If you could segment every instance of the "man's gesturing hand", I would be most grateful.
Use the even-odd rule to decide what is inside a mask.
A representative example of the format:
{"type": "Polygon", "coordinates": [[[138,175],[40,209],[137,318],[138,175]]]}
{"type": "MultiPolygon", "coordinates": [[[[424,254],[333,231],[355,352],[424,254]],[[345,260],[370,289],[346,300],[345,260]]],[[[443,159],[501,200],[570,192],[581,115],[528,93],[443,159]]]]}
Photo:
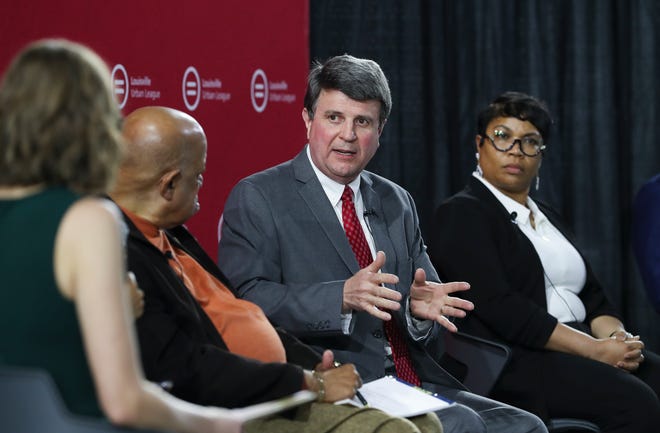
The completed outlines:
{"type": "Polygon", "coordinates": [[[410,306],[412,314],[416,317],[422,319],[434,320],[444,327],[453,332],[457,331],[456,327],[452,322],[447,319],[447,316],[465,318],[466,312],[474,309],[473,303],[456,297],[448,296],[452,293],[467,290],[471,287],[465,282],[439,283],[426,281],[426,275],[424,270],[420,268],[416,270],[410,292],[410,306]]]}
{"type": "Polygon", "coordinates": [[[399,310],[402,296],[399,292],[386,288],[381,284],[395,284],[399,281],[396,275],[379,272],[386,260],[384,252],[378,251],[376,258],[371,264],[359,271],[345,282],[343,296],[343,303],[342,307],[344,311],[352,310],[361,311],[365,311],[374,316],[382,320],[391,320],[391,315],[383,310],[399,310]]]}

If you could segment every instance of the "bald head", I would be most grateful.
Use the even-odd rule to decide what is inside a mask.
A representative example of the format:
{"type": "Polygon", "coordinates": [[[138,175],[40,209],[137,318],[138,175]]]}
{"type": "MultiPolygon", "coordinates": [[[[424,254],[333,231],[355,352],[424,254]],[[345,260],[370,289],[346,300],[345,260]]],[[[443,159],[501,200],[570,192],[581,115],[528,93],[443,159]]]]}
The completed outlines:
{"type": "Polygon", "coordinates": [[[197,188],[187,188],[189,181],[201,182],[201,174],[204,170],[206,155],[206,139],[203,129],[195,119],[186,113],[166,107],[145,107],[134,110],[124,121],[123,133],[126,143],[126,151],[119,170],[117,181],[111,196],[119,205],[147,219],[162,228],[182,223],[196,212],[198,207],[197,198],[197,188]],[[195,209],[188,213],[186,209],[177,209],[178,205],[184,207],[186,201],[194,201],[195,209]],[[184,221],[169,221],[176,219],[185,214],[184,221]],[[182,194],[193,195],[182,198],[182,194]]]}

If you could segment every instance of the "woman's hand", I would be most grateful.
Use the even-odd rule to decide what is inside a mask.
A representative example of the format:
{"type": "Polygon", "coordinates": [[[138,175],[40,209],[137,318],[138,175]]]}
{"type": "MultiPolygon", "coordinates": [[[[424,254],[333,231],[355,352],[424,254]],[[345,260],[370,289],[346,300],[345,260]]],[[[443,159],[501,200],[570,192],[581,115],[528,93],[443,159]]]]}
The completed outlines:
{"type": "MultiPolygon", "coordinates": [[[[634,343],[638,343],[625,346],[619,345],[618,352],[624,351],[623,346],[628,349],[621,358],[610,364],[620,368],[632,372],[638,369],[640,364],[645,360],[642,351],[644,344],[638,335],[634,336],[625,330],[623,323],[617,317],[606,315],[602,315],[593,319],[590,324],[592,333],[597,339],[605,341],[613,339],[619,342],[634,343]]],[[[607,344],[602,344],[606,348],[603,352],[612,354],[617,351],[616,349],[607,350],[607,344]]],[[[616,343],[608,346],[617,347],[616,343]]]]}
{"type": "Polygon", "coordinates": [[[625,336],[613,336],[610,338],[595,340],[590,358],[622,369],[627,371],[632,372],[638,369],[641,362],[643,362],[644,358],[641,352],[645,345],[640,341],[638,336],[625,339],[625,336]]]}
{"type": "Polygon", "coordinates": [[[634,348],[627,353],[624,357],[624,360],[617,363],[617,367],[633,372],[636,371],[644,360],[644,355],[642,354],[642,350],[645,346],[639,335],[633,335],[625,330],[613,333],[611,337],[619,341],[632,342],[636,342],[641,343],[641,348],[634,348]]]}

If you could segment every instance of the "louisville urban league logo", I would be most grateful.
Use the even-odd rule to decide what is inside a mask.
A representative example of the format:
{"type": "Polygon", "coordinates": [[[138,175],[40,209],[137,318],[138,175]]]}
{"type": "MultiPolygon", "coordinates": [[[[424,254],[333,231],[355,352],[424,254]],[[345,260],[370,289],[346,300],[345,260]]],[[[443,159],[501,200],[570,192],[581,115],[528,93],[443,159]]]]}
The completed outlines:
{"type": "Polygon", "coordinates": [[[114,91],[115,96],[119,105],[119,109],[123,109],[127,102],[129,93],[129,84],[128,75],[126,70],[124,66],[120,64],[116,64],[112,70],[112,80],[114,91]]]}
{"type": "Polygon", "coordinates": [[[189,111],[193,111],[196,109],[199,103],[201,95],[201,86],[200,77],[195,67],[189,66],[184,73],[182,83],[182,94],[184,102],[189,111]]]}
{"type": "Polygon", "coordinates": [[[265,110],[268,100],[268,81],[266,75],[262,69],[256,69],[252,76],[250,89],[251,93],[251,100],[254,110],[260,113],[265,110]]]}

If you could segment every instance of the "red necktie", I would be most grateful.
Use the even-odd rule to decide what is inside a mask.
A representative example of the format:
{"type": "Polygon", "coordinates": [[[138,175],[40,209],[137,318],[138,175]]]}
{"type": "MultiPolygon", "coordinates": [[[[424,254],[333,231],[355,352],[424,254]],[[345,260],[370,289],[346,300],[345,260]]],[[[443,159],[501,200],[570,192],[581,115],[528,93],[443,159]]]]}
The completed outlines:
{"type": "MultiPolygon", "coordinates": [[[[350,187],[346,185],[341,198],[342,202],[342,217],[345,232],[350,244],[359,264],[360,268],[364,268],[374,261],[363,230],[357,216],[353,201],[353,193],[350,187]]],[[[400,331],[392,319],[384,322],[385,331],[392,351],[392,356],[396,372],[398,377],[414,385],[418,386],[421,384],[412,364],[406,343],[400,331]]]]}

